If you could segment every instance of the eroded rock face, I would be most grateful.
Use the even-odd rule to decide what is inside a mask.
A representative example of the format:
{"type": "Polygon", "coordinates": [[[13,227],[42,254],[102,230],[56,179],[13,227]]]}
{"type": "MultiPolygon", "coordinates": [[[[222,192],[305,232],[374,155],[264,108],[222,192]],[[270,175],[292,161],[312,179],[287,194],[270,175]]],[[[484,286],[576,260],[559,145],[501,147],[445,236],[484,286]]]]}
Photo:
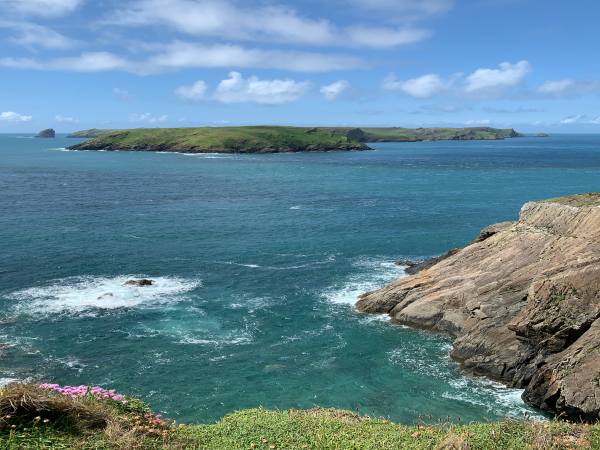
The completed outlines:
{"type": "Polygon", "coordinates": [[[410,277],[398,280],[380,290],[362,295],[357,304],[358,310],[369,313],[389,313],[397,323],[447,333],[455,338],[452,356],[471,372],[493,378],[512,386],[525,389],[524,398],[530,404],[575,420],[599,420],[600,414],[600,206],[573,206],[551,202],[532,202],[523,206],[518,222],[500,224],[484,229],[478,239],[468,246],[410,277]]]}

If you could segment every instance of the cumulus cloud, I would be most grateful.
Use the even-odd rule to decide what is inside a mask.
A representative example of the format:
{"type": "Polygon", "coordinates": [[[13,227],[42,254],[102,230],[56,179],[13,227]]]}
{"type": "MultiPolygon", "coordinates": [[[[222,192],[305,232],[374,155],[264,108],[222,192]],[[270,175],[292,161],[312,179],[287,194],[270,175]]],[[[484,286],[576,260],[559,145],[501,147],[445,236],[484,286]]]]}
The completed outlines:
{"type": "Polygon", "coordinates": [[[551,80],[547,81],[537,88],[537,92],[543,95],[559,97],[568,96],[572,96],[588,94],[600,92],[600,81],[588,81],[568,79],[564,79],[560,80],[551,80]]]}
{"type": "Polygon", "coordinates": [[[32,120],[32,116],[28,115],[23,115],[12,111],[9,111],[5,112],[0,112],[0,121],[7,122],[28,122],[32,120]]]}
{"type": "Polygon", "coordinates": [[[327,100],[332,101],[336,99],[341,96],[344,92],[348,90],[351,84],[346,80],[339,80],[327,85],[320,87],[320,92],[327,100]]]}
{"type": "Polygon", "coordinates": [[[198,36],[216,37],[233,40],[259,41],[316,45],[354,46],[378,48],[389,48],[420,41],[428,37],[430,33],[423,29],[402,27],[398,28],[358,25],[347,27],[339,27],[327,20],[304,17],[294,10],[283,6],[267,5],[242,6],[234,2],[225,0],[137,0],[116,11],[107,23],[125,26],[146,26],[151,25],[166,26],[183,33],[198,36]]]}
{"type": "Polygon", "coordinates": [[[161,115],[157,116],[150,113],[135,113],[130,115],[129,121],[135,123],[146,123],[153,124],[165,122],[169,119],[167,115],[161,115]]]}
{"type": "Polygon", "coordinates": [[[65,123],[77,123],[79,120],[73,117],[65,116],[59,114],[55,116],[55,120],[58,122],[65,123]]]}
{"type": "Polygon", "coordinates": [[[175,91],[175,94],[180,98],[186,100],[196,101],[203,100],[205,96],[207,89],[207,84],[203,80],[199,80],[191,85],[186,85],[178,87],[175,91]]]}
{"type": "Polygon", "coordinates": [[[16,34],[8,39],[15,44],[27,47],[38,47],[52,49],[66,49],[76,46],[77,42],[47,27],[27,22],[9,21],[0,20],[0,28],[11,30],[16,34]]]}
{"type": "Polygon", "coordinates": [[[439,75],[433,74],[428,74],[416,78],[405,80],[399,80],[393,75],[388,76],[383,83],[383,88],[392,91],[399,91],[411,96],[418,98],[429,98],[446,90],[450,83],[443,80],[439,75]]]}
{"type": "Polygon", "coordinates": [[[532,70],[531,64],[527,61],[523,60],[514,64],[507,62],[501,63],[497,69],[483,68],[478,69],[466,77],[465,83],[465,91],[468,93],[475,93],[500,89],[515,86],[521,83],[532,70]]]}
{"type": "Polygon", "coordinates": [[[289,79],[281,80],[277,79],[273,80],[261,80],[254,76],[245,79],[239,72],[231,72],[228,78],[220,82],[214,94],[214,99],[223,103],[230,103],[253,102],[260,104],[271,105],[275,105],[287,103],[295,101],[302,97],[310,88],[310,83],[306,81],[299,82],[289,79]]]}
{"type": "Polygon", "coordinates": [[[47,17],[59,17],[70,13],[77,9],[83,2],[83,0],[0,0],[0,9],[7,14],[47,17]]]}
{"type": "Polygon", "coordinates": [[[131,60],[109,52],[89,52],[75,56],[58,58],[42,61],[29,58],[0,58],[0,67],[20,69],[91,72],[112,71],[116,70],[142,74],[158,73],[166,71],[195,68],[220,68],[224,67],[274,69],[308,72],[323,72],[352,69],[365,66],[364,61],[358,58],[342,55],[295,51],[268,50],[224,44],[205,45],[176,41],[170,44],[154,46],[153,51],[145,60],[131,60]]]}

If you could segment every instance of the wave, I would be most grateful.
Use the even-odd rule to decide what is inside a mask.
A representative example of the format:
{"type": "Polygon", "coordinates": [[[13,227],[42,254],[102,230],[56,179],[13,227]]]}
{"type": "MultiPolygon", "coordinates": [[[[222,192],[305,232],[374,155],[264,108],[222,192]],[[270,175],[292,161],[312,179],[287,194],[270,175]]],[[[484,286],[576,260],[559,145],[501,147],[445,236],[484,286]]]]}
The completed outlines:
{"type": "Polygon", "coordinates": [[[499,415],[515,417],[527,417],[538,420],[545,420],[546,417],[530,408],[521,398],[523,390],[506,387],[505,385],[483,378],[467,378],[466,376],[456,380],[450,381],[450,385],[457,390],[453,392],[444,392],[441,396],[447,399],[464,402],[469,404],[486,408],[491,412],[499,415]]]}
{"type": "Polygon", "coordinates": [[[50,148],[47,150],[53,151],[70,152],[74,151],[64,147],[59,147],[61,148],[50,148]]]}
{"type": "Polygon", "coordinates": [[[346,280],[331,287],[320,295],[327,300],[336,304],[343,304],[354,305],[361,294],[380,288],[395,279],[406,276],[404,268],[388,260],[384,260],[369,258],[360,258],[352,264],[359,271],[348,276],[346,280]]]}
{"type": "Polygon", "coordinates": [[[9,294],[8,298],[18,302],[15,308],[16,312],[29,315],[34,314],[82,313],[97,310],[110,310],[168,303],[182,300],[182,295],[195,289],[201,285],[201,280],[187,279],[175,277],[154,277],[154,285],[141,287],[133,286],[124,286],[125,281],[132,279],[140,276],[122,275],[110,278],[89,276],[73,277],[56,280],[45,286],[29,288],[9,294]]]}

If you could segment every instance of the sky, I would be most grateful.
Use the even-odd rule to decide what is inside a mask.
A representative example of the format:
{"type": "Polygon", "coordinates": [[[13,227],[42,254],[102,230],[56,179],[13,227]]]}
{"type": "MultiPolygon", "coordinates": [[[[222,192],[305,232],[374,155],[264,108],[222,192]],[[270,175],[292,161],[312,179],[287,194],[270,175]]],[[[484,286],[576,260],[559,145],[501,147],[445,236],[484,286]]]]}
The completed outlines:
{"type": "Polygon", "coordinates": [[[598,57],[600,2],[591,0],[151,0],[0,0],[0,132],[35,132],[53,126],[59,133],[90,128],[176,127],[267,124],[313,126],[479,126],[512,127],[525,132],[600,133],[600,61],[598,57]]]}

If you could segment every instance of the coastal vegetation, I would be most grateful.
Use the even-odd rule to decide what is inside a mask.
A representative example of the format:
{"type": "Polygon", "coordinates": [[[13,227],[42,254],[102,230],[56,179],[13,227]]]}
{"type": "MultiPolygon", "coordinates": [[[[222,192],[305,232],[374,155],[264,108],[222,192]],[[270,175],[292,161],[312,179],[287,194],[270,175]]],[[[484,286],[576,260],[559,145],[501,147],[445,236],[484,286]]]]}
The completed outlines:
{"type": "Polygon", "coordinates": [[[185,152],[262,153],[348,150],[368,150],[368,142],[413,142],[429,140],[495,140],[517,137],[521,135],[512,129],[476,128],[419,128],[415,129],[403,128],[313,128],[270,126],[249,126],[245,127],[167,128],[120,130],[86,130],[72,134],[70,137],[91,138],[91,140],[69,147],[75,150],[108,150],[185,152]]]}
{"type": "Polygon", "coordinates": [[[600,448],[600,427],[596,425],[577,424],[554,421],[541,422],[508,420],[490,423],[417,425],[409,426],[396,424],[385,419],[360,416],[352,412],[318,408],[307,410],[272,411],[260,408],[235,412],[212,424],[179,425],[156,414],[142,401],[97,387],[62,387],[50,384],[39,385],[13,384],[0,390],[0,448],[9,450],[16,449],[210,449],[218,450],[251,449],[325,450],[330,449],[571,449],[600,448]]]}

